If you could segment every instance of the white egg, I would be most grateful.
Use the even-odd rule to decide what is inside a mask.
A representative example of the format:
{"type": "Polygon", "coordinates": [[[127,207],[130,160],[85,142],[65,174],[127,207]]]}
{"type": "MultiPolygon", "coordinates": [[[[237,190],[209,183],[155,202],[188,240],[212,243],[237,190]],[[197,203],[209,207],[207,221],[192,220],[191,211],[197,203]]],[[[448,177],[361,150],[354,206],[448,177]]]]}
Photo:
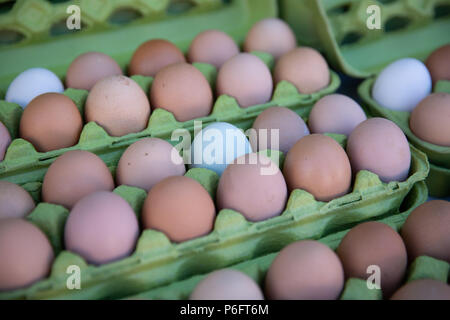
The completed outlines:
{"type": "Polygon", "coordinates": [[[372,98],[376,101],[383,107],[399,111],[412,111],[421,100],[431,93],[432,86],[432,82],[430,74],[425,65],[419,60],[412,58],[405,58],[396,61],[384,68],[375,80],[372,90],[372,98]]]}
{"type": "Polygon", "coordinates": [[[25,108],[29,102],[37,96],[45,93],[52,92],[62,93],[64,90],[63,82],[52,72],[43,68],[31,68],[21,73],[12,81],[7,90],[5,100],[9,102],[17,103],[23,108],[25,108]]]}

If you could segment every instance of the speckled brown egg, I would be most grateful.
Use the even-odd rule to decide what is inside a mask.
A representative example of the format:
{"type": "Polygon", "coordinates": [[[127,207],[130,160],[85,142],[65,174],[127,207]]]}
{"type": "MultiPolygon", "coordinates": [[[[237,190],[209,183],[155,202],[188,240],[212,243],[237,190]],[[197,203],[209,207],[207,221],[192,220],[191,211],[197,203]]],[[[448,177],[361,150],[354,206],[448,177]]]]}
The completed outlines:
{"type": "Polygon", "coordinates": [[[6,153],[7,149],[11,142],[11,137],[9,132],[5,125],[1,122],[0,123],[0,162],[3,161],[4,157],[6,153]]]}
{"type": "Polygon", "coordinates": [[[0,219],[7,218],[23,218],[29,214],[35,207],[34,201],[29,193],[23,188],[13,183],[6,181],[0,181],[0,219]]]}
{"type": "Polygon", "coordinates": [[[425,63],[429,71],[432,78],[433,84],[440,80],[445,80],[450,81],[450,44],[447,44],[433,51],[427,59],[425,63]]]}
{"type": "Polygon", "coordinates": [[[450,300],[450,286],[443,282],[431,279],[420,279],[409,282],[396,291],[391,298],[391,300],[450,300]]]}

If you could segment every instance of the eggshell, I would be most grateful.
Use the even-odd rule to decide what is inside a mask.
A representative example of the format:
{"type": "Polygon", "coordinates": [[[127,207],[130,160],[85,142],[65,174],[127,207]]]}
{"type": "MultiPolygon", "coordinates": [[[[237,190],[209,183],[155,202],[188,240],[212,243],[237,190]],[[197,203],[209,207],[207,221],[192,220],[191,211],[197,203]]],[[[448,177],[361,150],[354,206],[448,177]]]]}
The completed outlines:
{"type": "Polygon", "coordinates": [[[9,102],[18,103],[23,109],[36,97],[42,94],[50,92],[62,93],[64,89],[62,82],[54,73],[49,70],[42,68],[31,68],[18,75],[10,84],[6,93],[5,100],[9,102]]]}
{"type": "Polygon", "coordinates": [[[98,81],[107,77],[117,75],[122,75],[122,70],[115,60],[103,53],[99,52],[87,52],[77,57],[70,65],[67,71],[65,81],[67,87],[86,90],[90,90],[98,81]]]}
{"type": "Polygon", "coordinates": [[[349,160],[343,148],[334,140],[327,136],[319,134],[312,134],[302,138],[291,148],[286,157],[284,164],[283,173],[290,191],[297,189],[303,189],[310,193],[319,201],[328,201],[341,196],[347,193],[351,185],[351,169],[349,160]]]}
{"type": "Polygon", "coordinates": [[[438,145],[450,147],[450,94],[446,93],[432,93],[421,101],[414,109],[411,114],[409,124],[412,131],[416,136],[425,141],[438,145]]]}
{"type": "Polygon", "coordinates": [[[274,69],[274,82],[277,84],[283,80],[291,82],[296,87],[300,93],[309,94],[316,92],[327,87],[330,81],[330,74],[326,60],[323,57],[317,50],[307,47],[298,47],[284,54],[277,62],[274,69]]]}
{"type": "Polygon", "coordinates": [[[392,300],[450,300],[450,286],[447,284],[436,280],[430,279],[421,279],[409,282],[395,292],[391,299],[392,300]]]}
{"type": "Polygon", "coordinates": [[[45,152],[73,146],[77,144],[83,127],[83,123],[81,115],[74,102],[68,97],[59,93],[45,93],[35,98],[29,103],[24,111],[20,120],[20,137],[32,143],[38,152],[45,152]]]}
{"type": "Polygon", "coordinates": [[[361,170],[367,170],[377,174],[383,182],[398,181],[404,181],[408,176],[411,160],[410,148],[407,140],[403,132],[396,124],[389,120],[382,118],[370,118],[357,126],[350,135],[347,142],[347,152],[355,175],[361,170]]]}
{"type": "Polygon", "coordinates": [[[248,53],[240,53],[223,64],[218,73],[216,84],[217,95],[221,95],[225,94],[234,97],[242,108],[265,103],[271,99],[273,87],[272,79],[270,71],[264,62],[260,58],[248,53]]]}
{"type": "Polygon", "coordinates": [[[427,59],[425,63],[430,73],[432,80],[433,84],[440,80],[445,80],[450,81],[450,44],[447,44],[433,51],[427,59]]]}
{"type": "Polygon", "coordinates": [[[422,62],[416,59],[410,58],[403,58],[390,64],[381,71],[374,82],[372,89],[372,98],[383,107],[394,110],[401,111],[412,111],[418,103],[430,93],[432,85],[430,73],[422,62]]]}
{"type": "Polygon", "coordinates": [[[0,181],[0,219],[7,218],[23,218],[29,214],[35,207],[34,201],[31,196],[26,190],[19,186],[13,183],[6,181],[0,181]]]}
{"type": "Polygon", "coordinates": [[[186,121],[210,115],[213,103],[213,97],[212,90],[206,78],[198,69],[191,65],[186,63],[179,63],[165,67],[157,73],[150,89],[150,94],[152,105],[156,108],[161,108],[173,113],[174,117],[179,121],[186,121]]]}
{"type": "Polygon", "coordinates": [[[1,122],[0,123],[0,162],[3,161],[4,157],[6,153],[7,149],[11,142],[11,137],[8,130],[5,125],[1,122]]]}
{"type": "Polygon", "coordinates": [[[131,59],[128,70],[130,75],[141,75],[154,77],[160,70],[169,65],[186,61],[183,54],[175,45],[168,41],[163,39],[153,39],[141,44],[134,53],[131,59]]]}
{"type": "Polygon", "coordinates": [[[98,191],[112,191],[114,187],[114,182],[111,173],[103,161],[97,156],[90,152],[82,150],[73,150],[65,153],[57,158],[49,167],[44,177],[42,188],[42,197],[44,202],[59,204],[69,209],[73,207],[80,199],[89,194],[98,191]]]}
{"type": "Polygon", "coordinates": [[[223,269],[212,272],[199,283],[197,285],[190,296],[190,300],[263,300],[264,298],[261,290],[254,280],[244,273],[233,269],[223,269]]]}
{"type": "Polygon", "coordinates": [[[399,234],[388,225],[378,222],[371,221],[360,224],[350,230],[343,238],[337,250],[337,253],[342,262],[346,278],[360,278],[366,280],[372,273],[368,272],[368,266],[375,266],[379,267],[380,275],[380,285],[385,298],[390,296],[400,285],[403,280],[406,271],[407,263],[407,254],[405,246],[399,234]]]}
{"type": "Polygon", "coordinates": [[[225,169],[220,179],[217,190],[217,206],[219,210],[227,208],[232,209],[242,214],[247,220],[255,222],[265,220],[279,215],[283,212],[288,197],[286,183],[282,174],[277,165],[268,158],[262,155],[254,153],[239,157],[225,169]]]}
{"type": "Polygon", "coordinates": [[[291,244],[282,249],[272,263],[267,273],[265,281],[265,291],[266,295],[269,299],[280,300],[335,300],[339,297],[344,285],[344,275],[343,268],[336,254],[327,246],[317,241],[309,240],[303,240],[291,244]]]}
{"type": "Polygon", "coordinates": [[[230,36],[223,32],[218,30],[206,30],[197,35],[192,42],[189,48],[188,55],[188,59],[191,63],[195,62],[208,63],[213,65],[217,68],[219,68],[229,59],[239,53],[239,49],[236,43],[230,36]]]}
{"type": "Polygon", "coordinates": [[[247,34],[244,44],[244,49],[246,52],[259,51],[270,53],[276,59],[296,47],[296,39],[293,32],[287,23],[280,19],[276,18],[266,18],[254,24],[247,34]]]}
{"type": "Polygon", "coordinates": [[[5,291],[18,289],[27,287],[36,282],[46,277],[49,273],[54,257],[53,250],[47,238],[42,231],[32,224],[22,219],[6,218],[8,219],[0,219],[0,291],[5,291]]]}
{"type": "Polygon", "coordinates": [[[144,138],[130,145],[121,156],[116,171],[117,183],[141,188],[148,191],[158,182],[170,176],[181,176],[185,174],[186,170],[183,160],[178,151],[167,141],[157,138],[144,138]]]}
{"type": "Polygon", "coordinates": [[[106,130],[107,133],[112,136],[123,136],[132,133],[136,133],[144,130],[147,126],[151,110],[149,102],[145,93],[135,81],[125,76],[112,76],[97,82],[91,90],[87,98],[85,108],[86,122],[94,121],[106,130]]]}
{"type": "Polygon", "coordinates": [[[99,191],[86,196],[76,203],[70,213],[65,226],[64,235],[66,250],[74,252],[78,254],[85,259],[88,263],[98,265],[107,263],[121,259],[130,255],[134,251],[139,234],[138,222],[135,214],[128,202],[115,193],[103,191],[99,191]]]}
{"type": "Polygon", "coordinates": [[[247,138],[242,131],[233,125],[223,122],[216,122],[204,128],[195,136],[191,146],[191,168],[204,168],[212,170],[220,176],[228,165],[237,158],[245,154],[252,152],[252,148],[247,138]]]}
{"type": "Polygon", "coordinates": [[[443,200],[433,200],[422,204],[412,211],[406,220],[401,230],[401,235],[405,243],[410,261],[412,261],[416,258],[423,255],[450,262],[450,202],[443,200]]]}
{"type": "Polygon", "coordinates": [[[149,192],[144,204],[142,213],[143,225],[145,229],[154,229],[163,232],[172,242],[181,242],[209,234],[212,230],[215,217],[215,209],[214,204],[209,194],[200,183],[188,177],[182,176],[173,176],[165,179],[155,185],[149,192]]]}
{"type": "Polygon", "coordinates": [[[314,105],[309,116],[308,123],[312,133],[334,133],[348,135],[353,131],[353,129],[367,118],[364,112],[357,102],[347,96],[340,94],[330,94],[319,99],[314,105]]]}

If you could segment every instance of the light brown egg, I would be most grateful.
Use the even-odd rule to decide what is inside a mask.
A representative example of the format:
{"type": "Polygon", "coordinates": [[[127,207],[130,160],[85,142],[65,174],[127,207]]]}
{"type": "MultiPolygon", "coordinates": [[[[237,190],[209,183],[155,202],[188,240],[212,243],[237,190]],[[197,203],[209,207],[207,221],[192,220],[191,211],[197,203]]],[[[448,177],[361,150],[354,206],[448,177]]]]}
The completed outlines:
{"type": "Polygon", "coordinates": [[[234,97],[242,108],[265,103],[271,99],[273,87],[271,74],[269,69],[261,59],[249,53],[240,53],[227,61],[219,70],[216,82],[216,87],[217,95],[221,95],[225,94],[234,97]]]}
{"type": "Polygon", "coordinates": [[[1,122],[0,123],[0,162],[3,161],[4,157],[6,153],[7,149],[11,142],[11,137],[9,132],[5,125],[1,122]]]}
{"type": "Polygon", "coordinates": [[[147,126],[151,110],[149,102],[145,93],[135,81],[125,76],[112,76],[99,81],[94,86],[91,90],[88,96],[85,107],[85,116],[87,122],[94,121],[106,130],[105,131],[112,136],[123,136],[132,133],[136,133],[144,130],[147,126]]]}
{"type": "Polygon", "coordinates": [[[45,152],[73,146],[78,143],[83,125],[82,117],[74,102],[68,97],[59,93],[45,93],[34,98],[25,108],[20,121],[20,137],[31,142],[38,152],[45,152]]]}
{"type": "Polygon", "coordinates": [[[443,282],[431,279],[420,279],[410,282],[409,282],[396,291],[391,298],[391,300],[450,300],[450,286],[443,282]]]}
{"type": "Polygon", "coordinates": [[[441,92],[443,93],[432,93],[421,101],[413,110],[411,114],[409,124],[412,131],[419,138],[430,143],[450,147],[450,94],[441,92]]]}
{"type": "Polygon", "coordinates": [[[146,229],[154,229],[163,232],[172,242],[182,242],[208,234],[212,231],[215,218],[215,209],[214,204],[209,194],[200,183],[188,177],[182,176],[173,176],[165,179],[158,183],[150,190],[144,203],[142,212],[143,226],[146,229]]]}
{"type": "Polygon", "coordinates": [[[13,183],[6,181],[0,181],[0,219],[7,218],[23,218],[29,214],[35,207],[34,201],[29,193],[23,188],[13,183]]]}
{"type": "Polygon", "coordinates": [[[396,124],[389,120],[382,118],[370,118],[360,124],[353,130],[348,139],[347,146],[347,152],[355,175],[361,170],[367,170],[377,174],[383,182],[398,181],[404,181],[408,176],[411,160],[411,155],[408,142],[403,132],[396,124]]]}
{"type": "Polygon", "coordinates": [[[212,90],[206,78],[198,69],[191,65],[186,63],[178,63],[166,67],[157,73],[150,89],[150,94],[152,105],[156,108],[161,108],[173,113],[176,119],[182,122],[209,115],[211,111],[213,103],[213,97],[212,90]]]}
{"type": "Polygon", "coordinates": [[[341,196],[347,193],[351,185],[351,169],[349,160],[343,148],[334,140],[327,136],[319,134],[312,134],[302,138],[291,148],[286,157],[284,164],[283,173],[285,177],[289,190],[300,189],[306,190],[314,196],[317,201],[328,201],[341,196]]]}
{"type": "Polygon", "coordinates": [[[303,240],[291,244],[282,249],[272,263],[267,273],[265,281],[265,291],[267,298],[275,300],[335,300],[339,297],[344,285],[344,275],[343,268],[336,254],[327,246],[317,241],[309,240],[303,240]]]}
{"type": "Polygon", "coordinates": [[[229,59],[239,53],[239,48],[235,42],[230,36],[223,32],[218,30],[206,30],[197,35],[192,42],[189,48],[188,55],[188,59],[191,63],[195,62],[208,63],[213,65],[217,68],[219,68],[229,59]]]}
{"type": "Polygon", "coordinates": [[[27,287],[44,278],[49,274],[53,262],[54,254],[49,241],[42,231],[34,225],[23,219],[6,218],[8,219],[0,219],[0,291],[5,291],[18,289],[27,287]]]}
{"type": "Polygon", "coordinates": [[[429,71],[432,79],[434,85],[438,80],[445,80],[450,81],[450,44],[447,44],[433,51],[427,59],[425,63],[429,71]]]}
{"type": "Polygon", "coordinates": [[[134,53],[131,59],[128,69],[129,75],[141,75],[154,77],[160,70],[169,65],[186,61],[182,52],[172,43],[163,39],[153,39],[141,44],[134,53]]]}
{"type": "Polygon", "coordinates": [[[326,60],[323,57],[317,50],[307,47],[298,47],[284,54],[277,62],[274,69],[274,81],[276,85],[283,80],[288,81],[295,85],[299,92],[305,94],[311,94],[327,87],[330,81],[330,74],[326,60]]]}
{"type": "Polygon", "coordinates": [[[114,182],[111,173],[103,161],[96,155],[90,152],[81,150],[73,150],[65,153],[57,158],[50,166],[44,178],[42,188],[42,201],[61,205],[69,209],[73,207],[77,201],[89,194],[98,191],[112,191],[114,187],[114,182]]]}

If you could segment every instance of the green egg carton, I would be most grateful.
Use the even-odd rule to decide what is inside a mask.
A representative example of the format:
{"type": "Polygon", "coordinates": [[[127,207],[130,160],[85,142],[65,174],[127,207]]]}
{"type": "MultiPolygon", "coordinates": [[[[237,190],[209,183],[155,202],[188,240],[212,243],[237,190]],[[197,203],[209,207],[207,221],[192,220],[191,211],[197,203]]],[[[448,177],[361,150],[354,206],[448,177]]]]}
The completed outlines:
{"type": "MultiPolygon", "coordinates": [[[[420,139],[410,129],[409,124],[410,112],[392,110],[381,106],[372,98],[371,91],[375,78],[367,78],[358,88],[358,93],[364,103],[363,106],[372,116],[383,117],[391,120],[397,124],[403,131],[411,143],[420,150],[427,154],[430,164],[430,172],[426,181],[431,196],[438,197],[445,197],[450,196],[450,147],[441,146],[430,143],[420,139]]],[[[450,93],[450,81],[439,81],[434,87],[434,92],[443,92],[450,93]]]]}
{"type": "Polygon", "coordinates": [[[395,60],[408,56],[423,60],[435,49],[450,42],[450,0],[301,0],[280,0],[280,16],[290,24],[296,34],[299,43],[309,46],[315,47],[324,52],[327,58],[334,67],[351,76],[363,78],[377,73],[385,66],[395,60]],[[368,19],[373,16],[373,12],[368,13],[367,8],[372,5],[377,5],[380,10],[380,29],[369,29],[367,25],[368,19]]]}

